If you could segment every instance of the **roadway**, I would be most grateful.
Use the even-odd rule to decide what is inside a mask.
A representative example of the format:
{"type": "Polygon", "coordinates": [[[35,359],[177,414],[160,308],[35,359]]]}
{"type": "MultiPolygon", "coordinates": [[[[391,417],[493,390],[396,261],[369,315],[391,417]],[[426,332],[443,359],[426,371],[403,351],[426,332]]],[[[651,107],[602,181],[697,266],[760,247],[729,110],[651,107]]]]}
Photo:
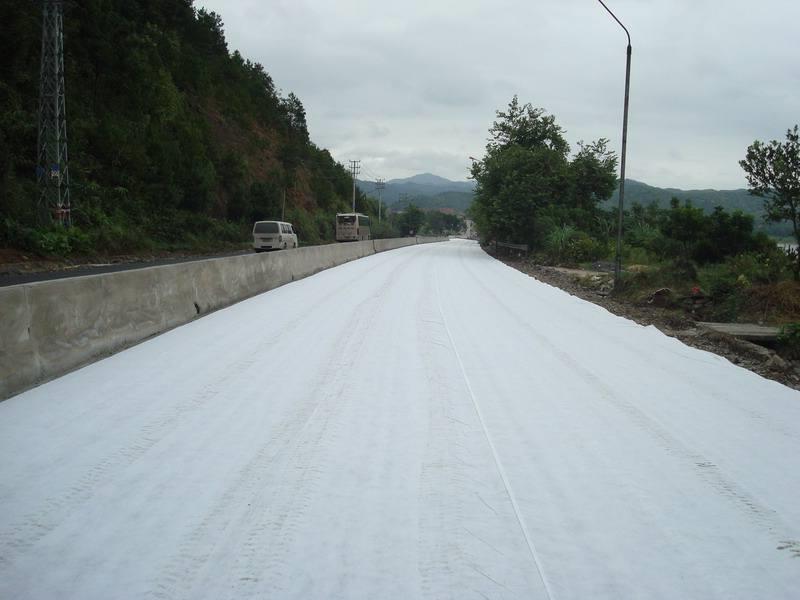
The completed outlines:
{"type": "Polygon", "coordinates": [[[543,284],[490,258],[474,242],[452,241],[385,252],[337,267],[221,310],[0,403],[0,598],[392,598],[709,599],[796,598],[800,579],[800,393],[543,284]]]}
{"type": "Polygon", "coordinates": [[[25,271],[16,268],[0,265],[0,287],[10,286],[45,281],[131,270],[218,258],[247,254],[253,253],[252,249],[204,255],[178,256],[172,256],[161,258],[117,259],[113,262],[103,263],[86,263],[71,265],[60,265],[58,269],[25,271]]]}

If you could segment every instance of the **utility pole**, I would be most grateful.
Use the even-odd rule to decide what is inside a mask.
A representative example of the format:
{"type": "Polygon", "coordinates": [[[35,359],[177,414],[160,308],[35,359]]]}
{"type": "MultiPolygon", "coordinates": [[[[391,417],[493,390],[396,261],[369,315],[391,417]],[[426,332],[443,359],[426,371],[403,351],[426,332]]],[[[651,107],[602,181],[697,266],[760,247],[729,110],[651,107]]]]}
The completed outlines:
{"type": "Polygon", "coordinates": [[[631,59],[632,50],[630,34],[627,29],[623,24],[602,0],[598,0],[603,7],[622,28],[627,36],[626,63],[625,89],[624,97],[622,139],[621,154],[621,164],[619,194],[617,239],[616,244],[615,271],[614,283],[616,288],[620,286],[621,272],[621,261],[624,201],[626,162],[627,136],[630,81],[631,59]]]}
{"type": "Polygon", "coordinates": [[[379,207],[379,212],[378,217],[380,223],[381,217],[382,191],[385,187],[385,181],[383,178],[379,178],[376,183],[376,188],[378,192],[379,200],[378,209],[379,207]]]}
{"type": "Polygon", "coordinates": [[[41,0],[43,17],[40,74],[40,86],[36,176],[39,189],[39,214],[48,221],[52,219],[66,227],[71,226],[71,207],[70,203],[67,143],[63,38],[63,0],[41,0]]]}
{"type": "Polygon", "coordinates": [[[286,188],[284,185],[283,191],[282,202],[282,206],[281,221],[285,221],[285,215],[286,195],[286,188]]]}
{"type": "Polygon", "coordinates": [[[352,212],[356,213],[356,180],[357,176],[360,172],[360,160],[350,160],[350,167],[353,180],[352,208],[352,212]]]}

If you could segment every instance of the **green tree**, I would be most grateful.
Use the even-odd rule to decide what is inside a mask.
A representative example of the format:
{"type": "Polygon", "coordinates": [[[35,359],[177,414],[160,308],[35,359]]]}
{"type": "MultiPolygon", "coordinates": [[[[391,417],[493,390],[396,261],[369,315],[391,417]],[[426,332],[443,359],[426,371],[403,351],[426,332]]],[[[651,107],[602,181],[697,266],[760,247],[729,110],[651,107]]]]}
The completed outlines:
{"type": "Polygon", "coordinates": [[[542,238],[545,228],[544,209],[559,195],[566,191],[566,177],[568,145],[562,131],[552,115],[546,115],[543,109],[534,107],[529,103],[521,105],[515,94],[505,111],[497,111],[495,120],[489,130],[489,138],[484,159],[473,163],[471,176],[477,181],[472,211],[478,229],[485,238],[494,238],[506,241],[536,243],[537,238],[542,238]]]}
{"type": "Polygon", "coordinates": [[[695,245],[704,238],[708,225],[702,209],[692,206],[691,201],[686,201],[682,206],[677,198],[672,198],[671,207],[662,226],[662,231],[666,237],[679,243],[683,259],[688,260],[692,257],[695,245]]]}
{"type": "Polygon", "coordinates": [[[470,212],[483,238],[526,243],[541,248],[553,227],[571,225],[590,230],[598,225],[598,204],[611,196],[615,187],[616,156],[607,150],[607,140],[602,139],[589,144],[579,143],[579,151],[570,162],[569,156],[570,148],[554,116],[545,114],[544,110],[528,104],[521,105],[515,95],[505,111],[497,111],[497,119],[491,126],[484,159],[473,163],[471,173],[476,182],[476,192],[470,212]]]}
{"type": "Polygon", "coordinates": [[[754,224],[754,217],[743,213],[739,209],[729,213],[718,205],[712,214],[706,216],[707,226],[706,234],[699,244],[696,253],[696,257],[699,262],[720,262],[727,256],[734,256],[755,249],[757,241],[753,234],[754,224]]]}
{"type": "Polygon", "coordinates": [[[530,149],[541,148],[546,148],[564,157],[569,153],[569,146],[563,135],[563,130],[555,122],[555,116],[547,115],[543,108],[535,108],[529,103],[520,106],[517,95],[513,96],[506,112],[496,111],[497,119],[489,130],[490,138],[487,150],[500,150],[515,145],[530,149]]]}
{"type": "Polygon", "coordinates": [[[425,220],[425,213],[412,203],[401,213],[396,214],[396,224],[402,235],[405,236],[417,235],[425,220]]]}
{"type": "MultiPolygon", "coordinates": [[[[281,96],[266,69],[227,46],[222,18],[188,0],[161,2],[153,0],[71,0],[65,2],[64,37],[71,194],[74,223],[87,233],[94,250],[124,252],[132,239],[144,246],[172,248],[197,242],[202,230],[210,247],[222,232],[238,232],[240,242],[246,241],[251,218],[279,218],[284,184],[302,191],[302,210],[315,215],[325,211],[318,223],[332,223],[331,213],[349,206],[351,180],[345,168],[310,141],[306,112],[300,99],[292,93],[281,96]]],[[[35,169],[39,56],[41,49],[41,14],[35,3],[23,11],[16,0],[0,0],[0,19],[4,27],[0,42],[0,217],[0,243],[49,252],[53,244],[37,244],[30,241],[45,238],[37,233],[35,169]]],[[[64,253],[82,244],[61,244],[64,253]]],[[[329,225],[323,225],[320,235],[329,239],[329,225]]]]}
{"type": "Polygon", "coordinates": [[[429,210],[426,214],[425,228],[427,232],[437,235],[450,234],[454,234],[460,231],[464,228],[464,219],[458,215],[441,212],[437,210],[429,210]]]}
{"type": "MultiPolygon", "coordinates": [[[[796,124],[793,129],[786,130],[786,142],[771,141],[768,145],[756,140],[748,147],[746,157],[739,163],[746,173],[750,193],[764,199],[765,217],[768,221],[777,222],[790,221],[796,243],[800,246],[800,135],[796,124]]],[[[800,249],[795,249],[794,279],[800,280],[800,249]]]]}
{"type": "Polygon", "coordinates": [[[617,162],[615,153],[608,150],[608,139],[602,138],[595,142],[587,144],[583,142],[578,142],[579,151],[572,160],[569,166],[570,201],[573,207],[591,214],[599,203],[612,196],[617,184],[616,173],[617,162]]]}

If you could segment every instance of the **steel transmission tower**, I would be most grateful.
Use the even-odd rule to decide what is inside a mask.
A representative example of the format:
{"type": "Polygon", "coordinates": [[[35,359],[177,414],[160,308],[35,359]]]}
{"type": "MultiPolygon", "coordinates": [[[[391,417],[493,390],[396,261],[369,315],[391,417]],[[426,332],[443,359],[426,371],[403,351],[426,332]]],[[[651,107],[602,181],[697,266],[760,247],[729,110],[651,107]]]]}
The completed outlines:
{"type": "Polygon", "coordinates": [[[65,101],[64,57],[63,44],[63,0],[42,0],[43,21],[40,78],[39,114],[36,173],[39,190],[39,213],[47,219],[51,219],[65,226],[71,226],[71,208],[70,204],[65,101]]]}

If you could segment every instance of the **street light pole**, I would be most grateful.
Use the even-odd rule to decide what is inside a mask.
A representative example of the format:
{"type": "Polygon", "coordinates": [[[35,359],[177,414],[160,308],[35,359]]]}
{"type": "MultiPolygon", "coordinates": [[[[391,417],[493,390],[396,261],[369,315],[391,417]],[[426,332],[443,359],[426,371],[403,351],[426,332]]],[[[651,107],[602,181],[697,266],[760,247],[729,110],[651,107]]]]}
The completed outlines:
{"type": "Polygon", "coordinates": [[[618,216],[618,226],[615,265],[615,288],[619,283],[621,271],[621,253],[625,179],[628,117],[630,77],[631,58],[632,50],[630,35],[627,29],[602,0],[598,0],[605,9],[624,30],[628,40],[627,48],[626,69],[623,121],[620,182],[618,216]]]}

